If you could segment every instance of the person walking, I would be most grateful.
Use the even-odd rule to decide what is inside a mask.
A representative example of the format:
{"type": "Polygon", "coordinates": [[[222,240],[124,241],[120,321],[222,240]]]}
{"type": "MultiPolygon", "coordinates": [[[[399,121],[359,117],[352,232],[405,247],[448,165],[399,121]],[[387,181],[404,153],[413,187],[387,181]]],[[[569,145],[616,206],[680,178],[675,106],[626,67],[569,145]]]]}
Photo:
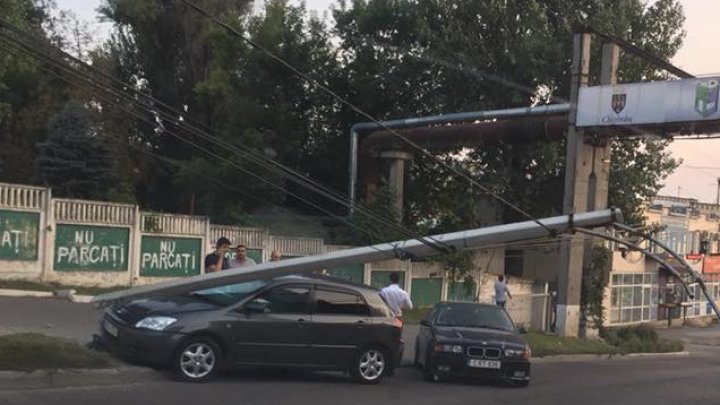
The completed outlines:
{"type": "Polygon", "coordinates": [[[255,261],[247,256],[247,249],[245,245],[239,244],[236,248],[236,255],[235,259],[231,260],[229,264],[230,268],[234,268],[241,267],[256,265],[255,261]]]}
{"type": "Polygon", "coordinates": [[[214,252],[209,254],[205,257],[205,273],[209,273],[218,272],[229,268],[229,264],[228,260],[225,256],[231,244],[230,240],[225,237],[220,237],[216,243],[214,252]]]}
{"type": "Polygon", "coordinates": [[[503,275],[499,275],[497,280],[494,285],[495,291],[495,300],[496,304],[504,309],[506,306],[506,297],[512,299],[512,295],[508,289],[503,275]]]}
{"type": "Polygon", "coordinates": [[[381,297],[385,300],[386,303],[393,313],[396,318],[402,318],[402,310],[412,310],[413,305],[409,296],[399,285],[399,273],[391,273],[390,278],[391,284],[383,288],[380,292],[381,297]]]}

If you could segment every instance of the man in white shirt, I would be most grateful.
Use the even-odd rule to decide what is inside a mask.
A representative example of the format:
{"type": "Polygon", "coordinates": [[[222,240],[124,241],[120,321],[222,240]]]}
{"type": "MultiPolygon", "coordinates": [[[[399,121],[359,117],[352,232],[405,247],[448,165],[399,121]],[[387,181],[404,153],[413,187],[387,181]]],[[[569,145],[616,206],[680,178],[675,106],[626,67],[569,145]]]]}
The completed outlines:
{"type": "Polygon", "coordinates": [[[398,273],[392,273],[390,276],[391,284],[387,286],[380,291],[380,295],[385,301],[393,313],[395,317],[399,318],[402,317],[402,309],[411,310],[413,306],[409,296],[398,284],[399,282],[399,277],[398,273]]]}
{"type": "Polygon", "coordinates": [[[232,268],[242,267],[256,265],[255,261],[247,256],[247,249],[245,245],[239,244],[236,248],[236,255],[235,259],[231,260],[229,263],[229,267],[232,268]]]}
{"type": "Polygon", "coordinates": [[[495,297],[496,305],[501,306],[499,307],[506,308],[506,296],[512,300],[512,296],[510,293],[504,280],[504,276],[499,274],[498,279],[495,283],[494,287],[495,291],[495,297]]]}

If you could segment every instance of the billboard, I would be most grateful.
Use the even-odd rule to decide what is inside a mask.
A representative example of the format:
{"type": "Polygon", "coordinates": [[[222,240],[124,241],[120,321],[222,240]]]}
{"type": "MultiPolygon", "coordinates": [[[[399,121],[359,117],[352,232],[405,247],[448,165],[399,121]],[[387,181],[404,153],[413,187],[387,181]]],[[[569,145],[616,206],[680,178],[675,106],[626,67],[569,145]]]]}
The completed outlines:
{"type": "Polygon", "coordinates": [[[713,120],[720,120],[720,110],[718,106],[720,95],[720,77],[708,77],[659,82],[583,87],[580,90],[576,123],[576,127],[620,126],[713,120]]]}

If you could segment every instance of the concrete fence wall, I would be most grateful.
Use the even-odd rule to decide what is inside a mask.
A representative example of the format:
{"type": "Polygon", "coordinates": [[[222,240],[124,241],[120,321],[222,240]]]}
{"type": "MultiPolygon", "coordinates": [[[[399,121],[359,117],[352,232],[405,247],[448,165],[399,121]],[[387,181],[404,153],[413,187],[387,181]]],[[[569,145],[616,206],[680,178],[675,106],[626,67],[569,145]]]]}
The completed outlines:
{"type": "MultiPolygon", "coordinates": [[[[217,239],[224,236],[235,246],[241,243],[247,247],[249,256],[258,262],[268,261],[272,250],[280,250],[284,259],[318,254],[351,248],[347,246],[326,245],[322,239],[272,235],[266,229],[210,224],[208,217],[179,215],[141,211],[137,205],[120,204],[108,202],[52,198],[50,189],[20,185],[0,183],[0,279],[16,279],[53,282],[68,285],[98,286],[102,287],[144,285],[178,277],[185,277],[204,273],[204,256],[212,250],[217,239]]],[[[437,263],[392,259],[334,269],[323,269],[329,274],[381,288],[389,283],[389,275],[395,271],[401,275],[401,284],[410,294],[418,307],[428,307],[441,300],[459,300],[491,302],[494,274],[503,274],[502,250],[481,250],[476,253],[475,261],[478,269],[473,275],[475,281],[470,285],[461,280],[451,280],[443,267],[437,263]]],[[[545,324],[542,311],[532,297],[525,308],[519,301],[509,309],[526,325],[545,324]]],[[[537,293],[526,286],[519,284],[510,290],[519,296],[537,293]]]]}

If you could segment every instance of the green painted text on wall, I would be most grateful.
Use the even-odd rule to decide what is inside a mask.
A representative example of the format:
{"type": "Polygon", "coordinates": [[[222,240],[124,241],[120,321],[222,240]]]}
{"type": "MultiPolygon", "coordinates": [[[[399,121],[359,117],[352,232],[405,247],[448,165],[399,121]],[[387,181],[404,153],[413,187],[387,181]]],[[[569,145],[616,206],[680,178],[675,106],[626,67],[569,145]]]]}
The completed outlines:
{"type": "Polygon", "coordinates": [[[39,213],[24,212],[4,210],[0,210],[0,260],[8,260],[31,261],[37,260],[38,256],[38,238],[40,217],[39,213]]]}
{"type": "Polygon", "coordinates": [[[63,271],[127,271],[128,265],[129,228],[58,224],[56,232],[55,243],[54,270],[63,271]]]}
{"type": "Polygon", "coordinates": [[[190,238],[180,238],[149,236],[142,236],[141,243],[141,263],[140,276],[163,277],[175,277],[190,276],[200,274],[200,264],[202,240],[190,238]]]}

